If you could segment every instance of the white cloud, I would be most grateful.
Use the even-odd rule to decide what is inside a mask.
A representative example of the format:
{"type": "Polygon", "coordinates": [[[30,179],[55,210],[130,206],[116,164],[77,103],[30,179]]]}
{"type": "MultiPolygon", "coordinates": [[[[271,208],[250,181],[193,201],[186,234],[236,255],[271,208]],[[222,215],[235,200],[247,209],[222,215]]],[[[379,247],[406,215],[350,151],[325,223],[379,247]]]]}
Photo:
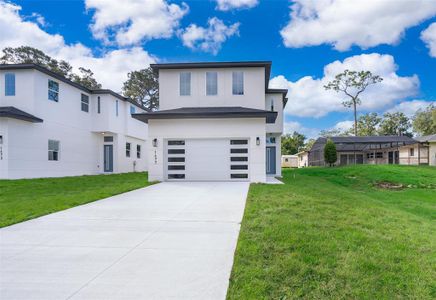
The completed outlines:
{"type": "Polygon", "coordinates": [[[201,27],[194,24],[189,25],[186,29],[180,32],[180,36],[184,45],[189,48],[206,52],[209,52],[216,55],[221,48],[222,43],[223,43],[229,38],[234,35],[239,35],[239,27],[240,23],[236,23],[229,25],[225,25],[223,21],[215,17],[208,19],[208,27],[201,27]]]}
{"type": "Polygon", "coordinates": [[[342,132],[347,131],[354,127],[354,121],[347,120],[345,121],[341,121],[335,124],[336,125],[332,128],[335,129],[340,130],[342,132]]]}
{"type": "Polygon", "coordinates": [[[426,46],[430,49],[430,56],[435,57],[436,57],[436,22],[434,22],[426,29],[421,33],[421,39],[425,42],[426,46]]]}
{"type": "Polygon", "coordinates": [[[255,7],[260,2],[257,0],[217,0],[217,9],[223,11],[228,11],[234,9],[243,9],[255,7]]]}
{"type": "Polygon", "coordinates": [[[419,80],[417,75],[406,77],[399,76],[396,72],[398,68],[391,55],[384,55],[374,53],[370,54],[364,54],[350,57],[342,61],[336,61],[329,64],[324,67],[324,73],[322,78],[318,79],[311,76],[306,76],[294,82],[288,80],[282,75],[272,78],[270,82],[270,87],[275,88],[287,88],[289,101],[284,112],[289,115],[308,117],[321,117],[335,111],[339,112],[348,111],[348,108],[343,108],[342,101],[346,99],[344,96],[333,91],[325,91],[324,86],[337,74],[347,69],[360,71],[361,70],[368,70],[377,75],[380,75],[384,80],[380,83],[371,86],[361,95],[362,103],[358,108],[359,112],[366,111],[372,111],[384,108],[390,105],[395,101],[403,99],[415,95],[419,87],[419,80]]]}
{"type": "Polygon", "coordinates": [[[80,43],[72,44],[67,44],[62,36],[58,34],[50,34],[41,29],[36,23],[27,20],[19,14],[21,8],[13,4],[0,1],[0,49],[7,47],[31,46],[40,49],[51,56],[69,61],[75,69],[82,66],[93,70],[98,81],[102,83],[103,87],[120,91],[122,84],[127,78],[127,72],[147,67],[150,63],[154,62],[155,58],[142,49],[138,48],[127,49],[108,51],[99,57],[95,57],[90,49],[80,43]]]}
{"type": "Polygon", "coordinates": [[[348,50],[351,46],[356,45],[362,48],[367,48],[383,44],[394,45],[400,41],[406,29],[417,25],[423,21],[436,15],[436,1],[423,0],[403,1],[378,0],[356,1],[346,0],[295,0],[290,7],[290,21],[280,32],[286,47],[297,47],[312,46],[324,44],[330,44],[337,50],[341,51],[348,50]]]}
{"type": "Polygon", "coordinates": [[[180,5],[174,4],[170,4],[163,0],[85,0],[86,8],[94,11],[93,20],[91,27],[94,37],[103,41],[109,44],[114,39],[117,44],[123,46],[141,43],[141,41],[162,38],[170,38],[178,27],[180,19],[188,12],[189,8],[184,2],[180,5]]]}
{"type": "Polygon", "coordinates": [[[296,121],[286,121],[284,124],[284,134],[291,134],[295,131],[306,136],[308,139],[317,137],[320,131],[319,129],[315,128],[311,128],[303,126],[302,124],[296,121]]]}
{"type": "Polygon", "coordinates": [[[411,100],[413,101],[404,101],[399,103],[393,107],[387,110],[387,112],[393,113],[394,112],[403,112],[406,116],[411,117],[415,114],[417,110],[426,108],[431,104],[432,104],[436,105],[436,101],[415,100],[411,100]]]}

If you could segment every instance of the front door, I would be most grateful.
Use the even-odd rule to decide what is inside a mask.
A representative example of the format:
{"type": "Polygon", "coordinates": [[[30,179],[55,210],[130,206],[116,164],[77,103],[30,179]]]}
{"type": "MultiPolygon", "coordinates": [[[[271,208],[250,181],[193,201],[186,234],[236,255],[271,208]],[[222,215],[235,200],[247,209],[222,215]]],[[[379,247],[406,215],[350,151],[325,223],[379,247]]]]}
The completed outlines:
{"type": "Polygon", "coordinates": [[[266,173],[269,174],[276,174],[276,148],[275,146],[273,147],[266,147],[266,173]]]}
{"type": "Polygon", "coordinates": [[[104,172],[113,172],[113,145],[104,145],[104,172]]]}
{"type": "Polygon", "coordinates": [[[388,163],[391,164],[399,164],[399,151],[392,151],[388,152],[388,163]]]}

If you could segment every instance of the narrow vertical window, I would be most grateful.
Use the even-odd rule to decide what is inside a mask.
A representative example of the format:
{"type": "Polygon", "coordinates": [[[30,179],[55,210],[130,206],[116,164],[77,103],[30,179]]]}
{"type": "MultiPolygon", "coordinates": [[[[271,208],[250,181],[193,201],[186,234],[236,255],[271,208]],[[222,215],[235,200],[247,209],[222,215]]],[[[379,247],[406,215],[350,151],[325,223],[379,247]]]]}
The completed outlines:
{"type": "Polygon", "coordinates": [[[410,148],[410,156],[414,156],[414,148],[410,148]]]}
{"type": "Polygon", "coordinates": [[[56,140],[48,140],[48,160],[51,161],[58,161],[59,159],[60,146],[60,142],[56,140]]]}
{"type": "Polygon", "coordinates": [[[101,103],[100,96],[98,96],[97,99],[97,113],[100,114],[101,112],[101,103]]]}
{"type": "Polygon", "coordinates": [[[244,73],[240,71],[237,71],[232,73],[232,87],[233,95],[243,95],[244,93],[244,73]]]}
{"type": "Polygon", "coordinates": [[[218,89],[217,82],[217,72],[206,72],[206,94],[209,95],[217,95],[217,87],[218,89]]]}
{"type": "Polygon", "coordinates": [[[5,96],[15,96],[15,74],[13,73],[6,73],[5,76],[5,96]]]}
{"type": "Polygon", "coordinates": [[[84,94],[81,94],[81,110],[84,112],[89,112],[89,96],[84,94]]]}
{"type": "Polygon", "coordinates": [[[116,103],[116,115],[118,118],[119,112],[119,102],[117,99],[115,105],[116,103]]]}
{"type": "Polygon", "coordinates": [[[131,143],[126,143],[126,157],[130,157],[131,147],[131,143]]]}
{"type": "Polygon", "coordinates": [[[132,104],[130,107],[130,114],[135,114],[136,110],[134,106],[132,104]]]}
{"type": "Polygon", "coordinates": [[[274,100],[271,99],[271,104],[270,109],[273,113],[274,109],[274,100]]]}
{"type": "Polygon", "coordinates": [[[191,93],[191,73],[189,72],[181,72],[180,75],[180,95],[183,96],[189,96],[191,93]]]}
{"type": "Polygon", "coordinates": [[[140,159],[141,157],[141,145],[137,145],[137,150],[136,148],[137,152],[137,158],[140,159]]]}
{"type": "Polygon", "coordinates": [[[58,102],[59,100],[59,83],[52,80],[48,80],[48,99],[52,101],[58,102]]]}

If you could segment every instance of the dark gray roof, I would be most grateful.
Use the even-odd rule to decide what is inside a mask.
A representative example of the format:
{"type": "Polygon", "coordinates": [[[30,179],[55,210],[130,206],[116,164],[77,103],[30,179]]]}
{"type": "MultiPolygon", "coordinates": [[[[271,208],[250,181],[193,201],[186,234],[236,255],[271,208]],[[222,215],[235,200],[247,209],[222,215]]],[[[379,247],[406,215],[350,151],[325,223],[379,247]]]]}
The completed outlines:
{"type": "Polygon", "coordinates": [[[312,147],[310,151],[322,150],[328,139],[330,139],[335,143],[337,151],[360,151],[379,148],[380,149],[394,147],[416,143],[417,141],[407,136],[334,136],[329,138],[322,137],[318,138],[312,147]]]}
{"type": "Polygon", "coordinates": [[[436,142],[436,134],[432,134],[432,135],[423,136],[417,137],[415,137],[415,141],[416,140],[420,142],[436,142]]]}
{"type": "Polygon", "coordinates": [[[270,77],[271,70],[271,66],[272,62],[270,61],[234,61],[232,62],[193,62],[175,63],[171,63],[151,64],[150,67],[155,70],[164,69],[185,69],[208,68],[224,68],[247,67],[265,67],[265,87],[267,90],[270,77]]]}
{"type": "Polygon", "coordinates": [[[0,64],[0,70],[15,70],[30,69],[34,69],[46,74],[52,77],[61,81],[77,88],[87,93],[92,94],[109,94],[121,100],[129,102],[134,105],[142,109],[146,110],[147,109],[135,101],[127,97],[125,97],[109,89],[90,89],[80,84],[76,83],[61,75],[57,73],[51,71],[46,68],[36,64],[30,63],[28,64],[0,64]]]}
{"type": "Polygon", "coordinates": [[[135,118],[146,123],[151,119],[188,119],[211,118],[266,118],[266,123],[274,123],[277,117],[277,112],[273,112],[264,110],[241,107],[187,107],[183,108],[156,111],[147,113],[132,114],[133,118],[135,118]]]}
{"type": "Polygon", "coordinates": [[[9,107],[0,107],[0,117],[12,118],[26,121],[30,122],[37,123],[43,122],[43,120],[35,116],[30,114],[11,106],[7,106],[9,107]]]}

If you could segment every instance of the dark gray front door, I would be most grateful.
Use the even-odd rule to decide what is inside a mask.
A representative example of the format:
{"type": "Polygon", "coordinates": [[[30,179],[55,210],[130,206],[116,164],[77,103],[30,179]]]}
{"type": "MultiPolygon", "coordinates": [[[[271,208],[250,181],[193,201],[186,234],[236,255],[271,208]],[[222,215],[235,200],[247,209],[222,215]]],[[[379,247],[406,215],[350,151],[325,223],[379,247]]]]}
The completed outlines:
{"type": "Polygon", "coordinates": [[[266,147],[266,173],[269,174],[276,174],[276,147],[266,147]]]}
{"type": "Polygon", "coordinates": [[[104,145],[104,172],[113,172],[113,145],[104,145]]]}

